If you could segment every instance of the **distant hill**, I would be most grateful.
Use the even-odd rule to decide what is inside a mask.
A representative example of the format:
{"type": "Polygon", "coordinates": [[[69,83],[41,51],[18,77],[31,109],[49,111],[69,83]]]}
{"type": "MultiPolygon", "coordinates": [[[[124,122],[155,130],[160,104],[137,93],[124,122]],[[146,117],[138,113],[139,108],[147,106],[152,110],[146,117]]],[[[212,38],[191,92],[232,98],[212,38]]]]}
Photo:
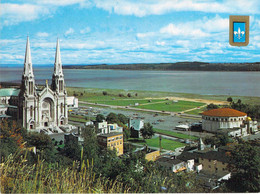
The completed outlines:
{"type": "Polygon", "coordinates": [[[127,64],[109,65],[105,64],[95,65],[64,65],[63,68],[66,69],[103,69],[124,70],[161,70],[165,71],[169,70],[170,71],[174,70],[191,71],[260,71],[260,62],[252,63],[214,63],[194,62],[179,62],[175,63],[145,63],[127,64]]]}

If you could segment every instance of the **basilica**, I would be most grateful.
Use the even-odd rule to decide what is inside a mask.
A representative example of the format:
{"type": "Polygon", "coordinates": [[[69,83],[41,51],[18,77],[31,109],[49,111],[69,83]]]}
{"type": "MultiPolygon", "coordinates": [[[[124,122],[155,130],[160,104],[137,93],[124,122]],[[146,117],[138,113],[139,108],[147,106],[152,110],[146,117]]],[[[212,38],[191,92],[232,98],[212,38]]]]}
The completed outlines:
{"type": "Polygon", "coordinates": [[[33,71],[30,47],[29,36],[27,40],[23,72],[20,91],[17,97],[17,119],[21,121],[23,127],[28,130],[32,130],[40,132],[44,130],[45,133],[52,132],[60,133],[61,127],[65,128],[68,126],[67,93],[65,87],[64,76],[62,66],[60,51],[59,40],[57,40],[55,59],[54,66],[54,71],[52,77],[52,82],[49,87],[48,83],[46,79],[46,85],[40,88],[40,89],[36,87],[35,81],[35,77],[33,71]]]}

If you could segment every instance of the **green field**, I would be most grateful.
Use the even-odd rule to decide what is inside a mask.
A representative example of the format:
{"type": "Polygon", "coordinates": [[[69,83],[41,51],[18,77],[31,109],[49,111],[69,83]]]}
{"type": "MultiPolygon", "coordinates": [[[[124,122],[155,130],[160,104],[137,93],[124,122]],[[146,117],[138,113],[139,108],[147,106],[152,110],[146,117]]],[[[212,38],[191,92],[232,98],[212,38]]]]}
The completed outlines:
{"type": "Polygon", "coordinates": [[[151,102],[148,101],[150,100],[136,99],[117,99],[113,100],[101,101],[98,100],[92,101],[99,104],[113,105],[118,106],[133,106],[136,104],[134,103],[145,104],[152,104],[152,103],[165,101],[166,100],[159,99],[151,100],[151,102]]]}
{"type": "Polygon", "coordinates": [[[204,103],[196,102],[184,101],[180,101],[176,102],[168,101],[169,102],[164,102],[155,104],[147,105],[142,105],[138,106],[138,108],[145,109],[155,110],[162,111],[176,112],[180,112],[185,110],[190,109],[204,105],[205,105],[204,103]]]}
{"type": "MultiPolygon", "coordinates": [[[[185,146],[186,144],[179,142],[167,139],[163,139],[162,137],[161,146],[162,144],[162,149],[170,150],[174,151],[176,148],[185,146]]],[[[148,139],[145,140],[148,147],[150,146],[151,147],[155,147],[159,148],[159,137],[156,138],[148,139]]],[[[145,145],[145,143],[137,143],[140,144],[145,145]]]]}
{"type": "Polygon", "coordinates": [[[194,136],[190,136],[186,134],[179,133],[171,131],[159,129],[154,128],[154,130],[155,132],[167,135],[173,136],[178,138],[185,139],[197,140],[198,138],[194,136]]]}

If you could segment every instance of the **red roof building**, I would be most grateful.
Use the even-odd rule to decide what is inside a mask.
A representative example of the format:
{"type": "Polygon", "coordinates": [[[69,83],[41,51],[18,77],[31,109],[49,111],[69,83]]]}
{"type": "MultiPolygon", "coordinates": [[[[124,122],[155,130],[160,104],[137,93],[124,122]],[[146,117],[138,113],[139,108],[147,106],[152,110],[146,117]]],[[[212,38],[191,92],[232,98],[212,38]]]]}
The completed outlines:
{"type": "Polygon", "coordinates": [[[247,114],[243,112],[229,108],[220,108],[218,109],[214,109],[206,111],[202,113],[202,129],[211,132],[216,132],[220,129],[227,129],[240,128],[240,127],[246,119],[247,118],[247,114]]]}

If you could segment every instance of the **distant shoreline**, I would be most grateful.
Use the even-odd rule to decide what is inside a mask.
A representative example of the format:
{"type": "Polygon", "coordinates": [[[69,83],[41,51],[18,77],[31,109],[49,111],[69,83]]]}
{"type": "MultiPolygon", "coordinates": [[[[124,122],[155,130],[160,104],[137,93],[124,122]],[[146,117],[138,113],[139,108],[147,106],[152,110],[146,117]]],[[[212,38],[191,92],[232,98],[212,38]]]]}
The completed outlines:
{"type": "Polygon", "coordinates": [[[65,65],[64,64],[63,69],[85,69],[106,70],[145,70],[166,71],[260,71],[260,62],[252,63],[214,63],[192,62],[179,62],[177,63],[152,63],[148,64],[148,63],[127,64],[109,65],[105,64],[95,65],[65,65]]]}

